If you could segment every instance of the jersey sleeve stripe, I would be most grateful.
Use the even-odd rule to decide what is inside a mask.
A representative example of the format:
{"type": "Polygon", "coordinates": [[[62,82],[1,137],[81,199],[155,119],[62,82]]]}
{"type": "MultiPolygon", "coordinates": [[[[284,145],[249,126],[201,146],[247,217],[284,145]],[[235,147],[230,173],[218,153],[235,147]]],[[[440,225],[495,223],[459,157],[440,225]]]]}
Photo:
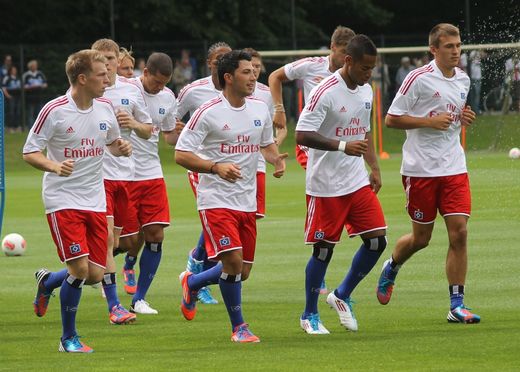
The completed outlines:
{"type": "Polygon", "coordinates": [[[334,77],[325,83],[315,91],[313,95],[309,104],[308,111],[313,111],[316,106],[317,103],[326,90],[335,85],[338,84],[338,80],[334,77]]]}
{"type": "Polygon", "coordinates": [[[197,81],[190,84],[186,86],[181,90],[177,99],[180,101],[182,100],[184,96],[187,92],[189,90],[192,88],[203,85],[207,85],[209,81],[205,80],[201,80],[203,81],[197,81]]]}
{"type": "Polygon", "coordinates": [[[48,104],[44,106],[44,107],[38,116],[34,125],[33,133],[39,134],[44,123],[51,111],[57,107],[64,105],[68,103],[68,99],[65,95],[63,98],[58,98],[57,100],[49,102],[48,104]]]}
{"type": "Polygon", "coordinates": [[[204,104],[198,109],[197,110],[194,115],[193,120],[190,120],[191,122],[189,129],[193,130],[202,113],[211,107],[223,101],[219,98],[210,101],[204,104]]]}
{"type": "Polygon", "coordinates": [[[405,95],[408,91],[410,87],[417,78],[421,75],[428,72],[433,72],[433,68],[429,65],[422,68],[415,70],[409,74],[403,83],[399,91],[402,95],[405,95]]]}

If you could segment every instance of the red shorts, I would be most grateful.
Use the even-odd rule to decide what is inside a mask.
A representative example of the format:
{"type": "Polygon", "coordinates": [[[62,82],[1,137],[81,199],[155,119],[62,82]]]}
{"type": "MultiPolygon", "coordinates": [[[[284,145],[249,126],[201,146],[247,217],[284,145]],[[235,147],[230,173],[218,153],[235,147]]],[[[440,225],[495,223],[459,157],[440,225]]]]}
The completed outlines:
{"type": "Polygon", "coordinates": [[[199,180],[199,175],[197,172],[189,171],[187,172],[189,182],[195,197],[196,199],[197,195],[197,191],[196,190],[198,186],[199,180]]]}
{"type": "Polygon", "coordinates": [[[165,183],[163,178],[139,181],[133,181],[128,184],[128,188],[130,196],[132,211],[128,210],[128,215],[127,222],[124,226],[121,235],[122,237],[136,234],[140,231],[140,228],[148,225],[157,224],[168,226],[170,222],[169,205],[165,183]]]}
{"type": "Polygon", "coordinates": [[[209,259],[218,259],[218,255],[222,252],[241,249],[243,256],[243,262],[249,263],[253,263],[254,259],[256,243],[256,212],[245,212],[220,208],[212,209],[200,210],[199,213],[203,227],[207,254],[209,259]]]}
{"type": "Polygon", "coordinates": [[[424,224],[433,223],[437,214],[437,209],[443,217],[451,215],[465,215],[469,217],[471,213],[471,197],[468,173],[458,174],[458,175],[435,177],[417,177],[403,176],[402,180],[407,199],[406,208],[411,219],[415,222],[424,224]]]}
{"type": "Polygon", "coordinates": [[[256,196],[257,204],[256,219],[260,219],[265,217],[265,173],[261,172],[257,172],[256,174],[257,186],[257,192],[256,196]]]}
{"type": "Polygon", "coordinates": [[[307,165],[308,155],[308,149],[306,146],[296,145],[295,151],[296,153],[296,158],[297,162],[301,165],[303,169],[306,169],[307,165]]]}
{"type": "Polygon", "coordinates": [[[381,206],[376,195],[368,185],[356,191],[346,195],[335,197],[315,197],[307,195],[307,214],[305,230],[305,244],[313,244],[319,241],[326,241],[334,244],[339,242],[342,232],[344,226],[350,237],[364,234],[372,231],[386,229],[386,224],[381,206]]]}
{"type": "Polygon", "coordinates": [[[89,261],[98,266],[105,268],[107,255],[107,239],[108,235],[106,215],[104,212],[98,212],[68,209],[65,209],[47,214],[47,220],[61,261],[64,262],[88,255],[89,261]]]}
{"type": "Polygon", "coordinates": [[[106,216],[114,218],[114,227],[122,229],[125,224],[127,219],[130,200],[128,186],[131,181],[126,181],[104,180],[104,184],[106,196],[106,201],[107,209],[106,216]]]}

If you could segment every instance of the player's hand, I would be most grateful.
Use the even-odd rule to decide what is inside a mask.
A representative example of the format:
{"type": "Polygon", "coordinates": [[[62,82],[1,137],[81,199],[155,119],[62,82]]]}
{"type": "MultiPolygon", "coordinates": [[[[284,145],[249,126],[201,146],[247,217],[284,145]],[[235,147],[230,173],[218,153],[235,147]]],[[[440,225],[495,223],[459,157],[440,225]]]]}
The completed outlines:
{"type": "Polygon", "coordinates": [[[57,165],[55,172],[56,174],[61,177],[66,177],[70,176],[73,171],[74,165],[74,160],[72,159],[67,159],[57,165]]]}
{"type": "Polygon", "coordinates": [[[438,115],[430,118],[431,125],[430,126],[431,128],[439,130],[444,131],[448,130],[453,120],[451,114],[447,112],[443,112],[438,115]]]}
{"type": "Polygon", "coordinates": [[[278,178],[282,177],[285,171],[286,166],[285,164],[285,160],[288,156],[288,153],[283,153],[278,155],[274,162],[275,170],[272,175],[277,178],[278,178]]]}
{"type": "Polygon", "coordinates": [[[286,137],[288,132],[286,126],[285,128],[279,129],[275,129],[275,133],[276,135],[274,139],[275,143],[277,146],[281,146],[286,137]]]}
{"type": "Polygon", "coordinates": [[[130,141],[125,140],[121,139],[117,139],[116,141],[116,145],[119,151],[122,155],[127,157],[131,156],[132,152],[132,146],[130,142],[130,141]]]}
{"type": "Polygon", "coordinates": [[[135,126],[135,121],[131,114],[123,110],[119,110],[116,115],[117,120],[120,127],[123,128],[133,129],[135,126]]]}
{"type": "Polygon", "coordinates": [[[380,190],[382,186],[381,175],[379,170],[372,170],[372,171],[369,176],[369,179],[373,192],[377,194],[379,190],[380,190]]]}
{"type": "Polygon", "coordinates": [[[214,173],[218,174],[220,178],[232,183],[235,183],[237,180],[242,178],[240,169],[241,169],[239,165],[232,163],[216,163],[213,169],[214,173]]]}
{"type": "Polygon", "coordinates": [[[465,106],[462,112],[461,119],[461,125],[469,127],[473,122],[476,118],[476,113],[470,108],[472,107],[468,105],[466,106],[465,106]]]}
{"type": "Polygon", "coordinates": [[[273,123],[274,127],[278,129],[282,129],[286,128],[286,116],[285,112],[281,111],[275,111],[274,114],[273,119],[273,123]]]}
{"type": "Polygon", "coordinates": [[[185,123],[178,119],[177,118],[174,131],[175,131],[179,136],[185,126],[185,123]]]}
{"type": "Polygon", "coordinates": [[[365,140],[360,140],[349,142],[348,141],[346,145],[345,152],[346,154],[352,156],[361,156],[365,154],[367,152],[368,148],[368,139],[363,139],[365,140]]]}

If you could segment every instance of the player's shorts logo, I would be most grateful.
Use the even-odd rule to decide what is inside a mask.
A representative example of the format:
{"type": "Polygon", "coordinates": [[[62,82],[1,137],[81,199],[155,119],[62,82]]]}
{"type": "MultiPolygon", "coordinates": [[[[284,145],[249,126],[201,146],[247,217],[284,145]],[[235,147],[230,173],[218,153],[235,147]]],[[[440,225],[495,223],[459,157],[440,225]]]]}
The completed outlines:
{"type": "Polygon", "coordinates": [[[165,109],[163,108],[159,108],[159,114],[164,115],[165,113],[165,109]]]}
{"type": "Polygon", "coordinates": [[[99,127],[101,131],[106,131],[107,129],[107,123],[101,122],[100,124],[99,122],[99,127]]]}
{"type": "Polygon", "coordinates": [[[219,241],[220,246],[222,247],[229,246],[231,244],[230,239],[229,237],[222,237],[219,241]]]}
{"type": "Polygon", "coordinates": [[[423,220],[424,216],[423,212],[419,210],[415,210],[417,211],[414,211],[414,219],[419,220],[423,220]]]}
{"type": "Polygon", "coordinates": [[[81,252],[81,249],[80,244],[76,243],[74,243],[70,245],[69,248],[71,254],[76,254],[81,252]]]}
{"type": "Polygon", "coordinates": [[[365,102],[365,108],[368,110],[372,109],[371,108],[371,103],[369,102],[365,102]]]}
{"type": "Polygon", "coordinates": [[[129,99],[121,99],[121,104],[124,105],[129,105],[129,99]]]}
{"type": "Polygon", "coordinates": [[[460,92],[462,93],[459,95],[461,95],[461,99],[466,99],[466,94],[464,92],[460,92]]]}
{"type": "Polygon", "coordinates": [[[261,120],[254,120],[254,125],[255,127],[259,127],[263,124],[261,124],[261,120]]]}
{"type": "Polygon", "coordinates": [[[314,235],[314,238],[318,240],[321,240],[325,238],[325,233],[322,231],[316,231],[314,235]]]}

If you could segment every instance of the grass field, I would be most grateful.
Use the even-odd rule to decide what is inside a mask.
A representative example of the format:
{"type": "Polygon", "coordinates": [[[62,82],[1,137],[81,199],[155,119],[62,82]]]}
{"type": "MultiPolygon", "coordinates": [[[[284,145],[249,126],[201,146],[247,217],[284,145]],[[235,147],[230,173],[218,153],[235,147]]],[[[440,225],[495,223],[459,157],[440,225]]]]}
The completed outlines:
{"type": "MultiPolygon", "coordinates": [[[[391,304],[380,306],[374,294],[380,265],[363,281],[353,294],[359,326],[358,333],[347,333],[339,324],[336,313],[320,300],[321,318],[332,334],[327,336],[309,336],[300,331],[298,319],[304,304],[304,269],[311,250],[303,245],[304,201],[304,173],[291,157],[286,176],[280,180],[268,179],[267,218],[259,222],[259,233],[256,262],[250,279],[243,286],[243,306],[245,318],[263,342],[252,345],[237,345],[229,342],[230,330],[226,312],[222,304],[214,306],[200,305],[197,317],[193,322],[184,321],[178,309],[181,293],[177,277],[185,266],[187,253],[198,237],[200,225],[184,171],[173,164],[171,150],[163,148],[162,153],[173,219],[171,227],[167,229],[162,263],[147,299],[160,313],[156,316],[139,316],[137,322],[130,326],[109,325],[105,301],[97,290],[85,287],[78,315],[78,331],[95,351],[93,355],[68,355],[56,352],[61,329],[58,295],[52,299],[47,316],[38,319],[31,311],[35,288],[33,272],[43,266],[53,270],[61,268],[45,221],[40,193],[41,173],[20,162],[20,149],[24,139],[20,134],[7,137],[7,203],[2,234],[19,231],[29,243],[25,257],[0,257],[0,370],[83,370],[100,371],[217,370],[290,371],[379,370],[402,371],[435,370],[519,370],[520,333],[518,283],[518,245],[520,213],[520,161],[511,161],[504,152],[473,151],[468,154],[473,201],[473,211],[469,227],[470,266],[466,290],[466,302],[483,318],[479,325],[448,324],[445,319],[449,304],[444,268],[447,240],[442,220],[438,219],[432,243],[401,269],[391,304]]],[[[381,161],[384,187],[379,194],[388,224],[389,247],[382,257],[388,257],[396,239],[411,228],[404,210],[404,199],[399,174],[400,156],[393,153],[389,160],[381,161]]],[[[349,240],[345,237],[337,249],[327,275],[328,287],[335,287],[343,277],[361,240],[349,240]]],[[[477,149],[485,149],[491,140],[491,123],[471,137],[477,149]]],[[[518,118],[507,123],[502,137],[518,139],[518,118]]],[[[131,299],[119,287],[119,295],[126,307],[131,299]]],[[[398,145],[390,141],[387,147],[394,152],[398,145]]],[[[221,300],[218,288],[214,286],[213,293],[221,300]]],[[[507,140],[503,147],[512,145],[507,140]]]]}

